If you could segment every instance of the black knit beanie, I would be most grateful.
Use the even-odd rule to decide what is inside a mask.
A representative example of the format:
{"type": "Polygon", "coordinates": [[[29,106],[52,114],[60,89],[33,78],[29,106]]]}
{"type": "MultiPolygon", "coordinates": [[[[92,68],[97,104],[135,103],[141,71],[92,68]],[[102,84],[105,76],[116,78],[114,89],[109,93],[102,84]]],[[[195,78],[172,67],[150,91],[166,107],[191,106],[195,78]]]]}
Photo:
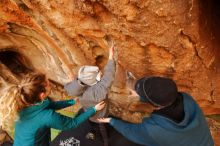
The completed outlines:
{"type": "Polygon", "coordinates": [[[158,107],[164,106],[168,106],[172,104],[176,99],[178,97],[178,93],[176,84],[175,83],[172,79],[161,77],[145,77],[138,80],[135,85],[135,89],[141,98],[142,101],[148,102],[155,106],[160,106],[158,107]]]}

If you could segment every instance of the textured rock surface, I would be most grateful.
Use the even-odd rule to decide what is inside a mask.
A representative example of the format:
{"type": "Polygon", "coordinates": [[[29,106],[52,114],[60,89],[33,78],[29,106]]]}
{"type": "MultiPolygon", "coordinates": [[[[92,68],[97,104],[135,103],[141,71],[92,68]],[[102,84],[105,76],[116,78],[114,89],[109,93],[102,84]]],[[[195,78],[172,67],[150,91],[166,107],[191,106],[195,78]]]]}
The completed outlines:
{"type": "MultiPolygon", "coordinates": [[[[177,0],[89,0],[55,0],[51,1],[47,0],[1,0],[0,7],[0,53],[4,55],[5,51],[14,51],[23,56],[26,67],[43,71],[56,83],[63,84],[69,81],[73,78],[78,67],[87,64],[99,65],[102,69],[107,60],[108,52],[106,41],[107,37],[112,39],[116,42],[118,58],[121,64],[117,66],[116,80],[113,85],[118,88],[117,94],[112,97],[114,107],[125,105],[124,110],[130,105],[128,103],[136,99],[127,100],[126,98],[117,104],[118,98],[123,97],[126,93],[126,75],[125,71],[129,71],[137,78],[152,75],[157,75],[171,77],[176,81],[180,90],[190,93],[198,102],[206,114],[220,114],[220,57],[219,53],[220,39],[218,26],[220,25],[219,19],[220,15],[219,9],[220,7],[218,0],[191,0],[187,1],[177,0]]],[[[7,59],[13,61],[12,57],[7,59]]]]}

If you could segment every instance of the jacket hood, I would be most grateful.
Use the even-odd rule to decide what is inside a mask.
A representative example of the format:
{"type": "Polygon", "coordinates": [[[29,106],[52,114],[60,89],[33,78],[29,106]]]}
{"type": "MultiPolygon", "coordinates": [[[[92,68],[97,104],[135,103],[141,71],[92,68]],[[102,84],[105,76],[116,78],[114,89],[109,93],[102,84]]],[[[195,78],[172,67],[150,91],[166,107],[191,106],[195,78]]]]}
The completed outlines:
{"type": "Polygon", "coordinates": [[[193,100],[191,96],[185,93],[180,93],[183,95],[184,113],[184,119],[180,122],[179,123],[175,122],[170,119],[167,118],[160,115],[154,114],[152,114],[152,120],[153,118],[155,122],[162,127],[167,128],[165,129],[175,130],[179,130],[183,131],[185,130],[192,129],[194,127],[200,126],[199,125],[200,122],[197,120],[201,118],[196,117],[200,115],[201,114],[197,114],[198,112],[202,112],[198,107],[197,103],[193,100]]]}
{"type": "Polygon", "coordinates": [[[49,99],[45,99],[43,102],[35,104],[35,105],[27,107],[27,108],[22,109],[19,113],[19,118],[22,119],[27,119],[31,118],[35,116],[43,110],[49,107],[50,102],[49,99]]]}

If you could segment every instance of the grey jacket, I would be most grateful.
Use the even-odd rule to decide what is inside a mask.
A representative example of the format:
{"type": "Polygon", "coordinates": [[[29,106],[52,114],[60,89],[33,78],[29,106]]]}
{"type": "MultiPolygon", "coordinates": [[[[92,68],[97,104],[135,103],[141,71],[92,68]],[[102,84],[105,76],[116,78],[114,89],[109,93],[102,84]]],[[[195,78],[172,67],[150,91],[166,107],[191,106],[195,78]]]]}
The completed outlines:
{"type": "MultiPolygon", "coordinates": [[[[100,81],[96,84],[92,86],[83,86],[79,84],[77,79],[73,80],[72,82],[68,83],[64,86],[64,88],[70,96],[79,96],[79,99],[82,106],[85,111],[89,109],[91,107],[95,105],[101,101],[107,98],[108,90],[112,83],[114,79],[115,71],[115,64],[114,60],[109,60],[106,66],[105,65],[104,73],[100,81]]],[[[98,112],[92,117],[90,119],[91,121],[96,122],[96,118],[106,117],[108,116],[108,112],[107,107],[108,107],[107,105],[104,109],[98,112]]]]}

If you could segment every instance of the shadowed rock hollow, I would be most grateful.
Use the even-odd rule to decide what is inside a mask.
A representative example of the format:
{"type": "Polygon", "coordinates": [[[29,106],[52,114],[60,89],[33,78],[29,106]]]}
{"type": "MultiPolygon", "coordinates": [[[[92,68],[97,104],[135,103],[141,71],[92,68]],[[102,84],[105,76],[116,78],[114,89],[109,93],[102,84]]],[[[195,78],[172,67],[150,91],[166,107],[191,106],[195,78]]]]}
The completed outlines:
{"type": "MultiPolygon", "coordinates": [[[[220,39],[218,26],[220,25],[220,4],[218,0],[191,0],[187,1],[177,0],[87,0],[55,0],[51,1],[43,0],[1,0],[0,7],[0,59],[4,66],[10,70],[15,79],[21,78],[23,73],[36,69],[46,73],[57,88],[62,91],[61,85],[69,81],[74,77],[78,67],[85,64],[96,65],[103,68],[107,60],[108,52],[106,38],[110,38],[115,41],[117,48],[118,60],[121,64],[117,66],[116,78],[112,89],[112,93],[110,99],[112,107],[111,110],[112,114],[117,115],[128,121],[134,121],[141,116],[140,113],[132,113],[126,110],[133,101],[137,101],[137,98],[128,98],[127,87],[133,84],[128,84],[127,80],[131,80],[127,76],[128,72],[132,73],[136,79],[146,76],[155,75],[166,76],[174,79],[176,82],[180,91],[185,91],[191,94],[199,103],[206,115],[215,114],[220,114],[220,77],[219,73],[220,67],[220,57],[219,53],[220,39]],[[132,114],[135,119],[130,119],[132,114]]],[[[7,78],[13,82],[13,78],[3,77],[7,78]]]]}

